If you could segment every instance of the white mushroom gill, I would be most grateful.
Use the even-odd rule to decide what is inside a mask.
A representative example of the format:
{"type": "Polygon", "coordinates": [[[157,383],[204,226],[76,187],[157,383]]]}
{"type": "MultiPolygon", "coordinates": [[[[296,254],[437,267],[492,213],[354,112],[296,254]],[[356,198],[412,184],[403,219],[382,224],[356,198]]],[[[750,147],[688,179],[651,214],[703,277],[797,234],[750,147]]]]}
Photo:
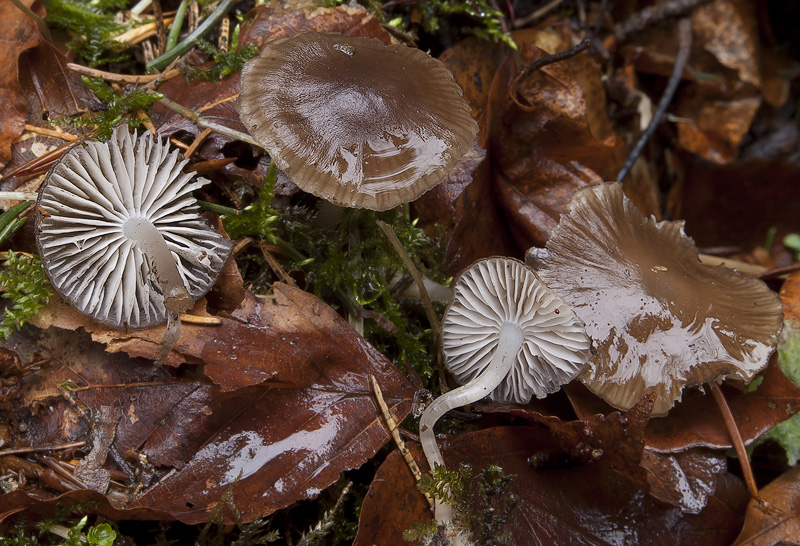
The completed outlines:
{"type": "Polygon", "coordinates": [[[168,320],[170,327],[165,339],[177,337],[174,319],[210,289],[231,251],[231,242],[209,227],[202,217],[191,193],[210,181],[181,171],[187,160],[148,133],[137,137],[130,134],[125,126],[118,126],[108,142],[93,142],[72,148],[49,173],[38,199],[37,240],[45,269],[55,289],[79,311],[102,323],[119,328],[138,328],[156,325],[168,320]]]}
{"type": "MultiPolygon", "coordinates": [[[[477,262],[461,274],[455,285],[454,299],[443,320],[442,347],[446,365],[462,386],[446,393],[432,403],[423,414],[420,421],[420,435],[422,446],[431,468],[445,465],[435,438],[433,428],[438,419],[451,409],[472,403],[489,395],[497,401],[527,403],[533,395],[542,398],[577,376],[590,356],[590,342],[581,323],[567,304],[540,281],[533,271],[518,260],[507,258],[489,258],[477,262]]],[[[448,505],[436,502],[436,520],[446,523],[452,520],[452,508],[448,505]]]]}

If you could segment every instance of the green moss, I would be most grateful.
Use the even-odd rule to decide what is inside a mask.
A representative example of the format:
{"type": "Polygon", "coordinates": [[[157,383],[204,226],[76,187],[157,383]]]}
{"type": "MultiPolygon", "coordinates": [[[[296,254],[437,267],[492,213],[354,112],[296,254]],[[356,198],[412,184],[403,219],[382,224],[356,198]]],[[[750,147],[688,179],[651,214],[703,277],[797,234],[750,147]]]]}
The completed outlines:
{"type": "Polygon", "coordinates": [[[251,44],[244,48],[237,51],[236,44],[232,44],[229,52],[223,52],[205,40],[198,40],[194,45],[213,60],[214,64],[210,69],[202,69],[198,67],[188,67],[184,69],[183,73],[187,80],[189,80],[200,77],[209,82],[220,80],[240,70],[246,62],[258,54],[259,50],[256,46],[251,44]]]}
{"type": "Polygon", "coordinates": [[[0,324],[0,336],[5,340],[37,313],[40,308],[47,303],[52,295],[51,289],[38,256],[30,257],[10,251],[0,271],[0,286],[3,298],[9,300],[2,317],[0,324]]]}
{"type": "Polygon", "coordinates": [[[423,29],[434,35],[440,28],[440,21],[444,18],[463,17],[463,23],[458,26],[458,30],[468,35],[473,35],[479,38],[504,43],[515,49],[516,45],[510,35],[503,31],[501,23],[503,14],[492,6],[488,0],[471,0],[467,1],[447,0],[433,0],[425,2],[420,2],[418,8],[422,18],[423,29]]]}
{"type": "MultiPolygon", "coordinates": [[[[375,222],[380,219],[392,226],[406,250],[425,276],[435,281],[449,282],[443,273],[444,244],[426,235],[409,216],[408,207],[399,207],[385,212],[345,209],[337,227],[329,230],[314,227],[316,211],[300,208],[293,208],[279,211],[273,206],[276,171],[271,168],[258,195],[249,198],[253,200],[237,214],[223,215],[222,219],[227,233],[233,238],[254,237],[278,248],[277,254],[285,270],[290,272],[305,288],[351,317],[364,318],[364,335],[369,342],[404,370],[410,367],[426,380],[433,375],[437,349],[437,340],[428,323],[421,304],[404,300],[397,296],[399,287],[408,286],[411,280],[402,261],[375,222]]],[[[238,259],[246,284],[264,292],[276,280],[259,252],[238,259]]]]}
{"type": "MultiPolygon", "coordinates": [[[[791,380],[800,386],[800,322],[786,320],[778,348],[779,362],[784,372],[791,380]]],[[[793,417],[777,425],[760,437],[759,441],[773,440],[782,446],[785,451],[787,459],[789,465],[796,465],[800,459],[800,414],[795,414],[793,417]]]]}
{"type": "MultiPolygon", "coordinates": [[[[506,523],[517,502],[517,497],[507,490],[514,477],[505,474],[499,466],[492,464],[475,475],[471,466],[462,463],[457,470],[447,470],[443,467],[438,467],[429,474],[425,474],[418,484],[420,490],[438,500],[452,505],[457,527],[469,533],[471,544],[478,546],[497,546],[509,544],[511,539],[506,523]]],[[[436,521],[420,523],[404,533],[404,539],[410,541],[428,538],[437,531],[436,521]]]]}
{"type": "Polygon", "coordinates": [[[73,39],[66,45],[78,55],[79,61],[92,67],[98,67],[111,63],[118,63],[131,58],[122,52],[125,46],[110,39],[112,35],[123,31],[126,27],[115,22],[114,16],[117,11],[127,7],[127,0],[43,0],[47,11],[46,21],[48,25],[63,28],[71,32],[73,39]]]}
{"type": "Polygon", "coordinates": [[[55,120],[55,124],[64,126],[95,127],[94,137],[102,141],[107,140],[111,135],[115,126],[124,120],[131,127],[141,127],[144,121],[137,117],[128,115],[139,109],[146,111],[163,96],[158,93],[153,93],[143,89],[136,89],[130,90],[121,96],[117,95],[109,85],[102,79],[82,76],[82,81],[104,104],[100,112],[93,114],[88,114],[74,118],[62,118],[55,120]]]}

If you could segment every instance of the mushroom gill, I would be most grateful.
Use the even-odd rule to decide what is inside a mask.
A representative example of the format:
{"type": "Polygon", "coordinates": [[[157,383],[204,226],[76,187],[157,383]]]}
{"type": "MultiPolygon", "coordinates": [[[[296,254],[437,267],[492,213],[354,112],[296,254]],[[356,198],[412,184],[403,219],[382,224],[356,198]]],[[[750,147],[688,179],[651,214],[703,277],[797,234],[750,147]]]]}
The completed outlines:
{"type": "Polygon", "coordinates": [[[681,398],[682,388],[733,377],[748,383],[768,363],[782,325],[781,300],[761,281],[721,266],[711,267],[701,264],[693,240],[684,234],[683,223],[644,218],[624,194],[620,183],[594,185],[576,192],[567,213],[563,214],[544,249],[530,249],[525,261],[536,270],[544,282],[571,304],[598,350],[579,377],[588,388],[619,409],[630,409],[646,392],[658,393],[653,415],[663,415],[681,398]]]}
{"type": "Polygon", "coordinates": [[[209,291],[231,251],[232,243],[212,229],[201,216],[191,192],[210,181],[181,171],[187,161],[148,133],[134,138],[124,126],[117,126],[108,142],[93,142],[70,149],[49,172],[38,198],[37,241],[45,270],[55,289],[77,310],[97,321],[116,328],[139,328],[157,325],[167,320],[168,328],[162,347],[171,347],[179,334],[178,313],[190,309],[196,300],[209,291]]]}
{"type": "Polygon", "coordinates": [[[249,61],[242,71],[238,109],[242,122],[280,168],[303,190],[341,206],[384,210],[415,199],[439,183],[460,157],[470,149],[478,128],[459,87],[444,64],[419,50],[400,45],[386,45],[376,39],[310,32],[301,33],[267,43],[259,56],[249,61]]]}

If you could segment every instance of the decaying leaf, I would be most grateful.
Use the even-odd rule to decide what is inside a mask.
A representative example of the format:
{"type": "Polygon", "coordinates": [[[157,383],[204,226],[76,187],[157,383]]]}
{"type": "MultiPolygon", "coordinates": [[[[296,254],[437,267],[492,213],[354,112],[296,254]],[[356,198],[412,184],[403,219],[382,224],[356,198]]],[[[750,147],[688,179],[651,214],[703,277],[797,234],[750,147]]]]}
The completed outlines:
{"type": "MultiPolygon", "coordinates": [[[[592,464],[559,464],[557,455],[561,450],[558,440],[541,427],[516,427],[491,428],[461,435],[447,442],[444,454],[448,466],[456,467],[459,462],[470,463],[476,472],[490,464],[499,465],[507,475],[514,476],[508,491],[518,498],[506,524],[511,533],[511,544],[658,544],[666,536],[680,544],[728,545],[738,531],[747,497],[741,484],[726,478],[721,481],[706,507],[697,515],[681,513],[680,509],[656,500],[646,494],[646,489],[630,481],[609,467],[592,464]],[[554,463],[543,466],[532,465],[531,461],[541,460],[543,453],[554,463]]],[[[424,514],[427,504],[423,496],[381,490],[384,482],[375,481],[361,511],[374,515],[379,508],[371,506],[373,502],[385,500],[388,495],[400,497],[409,503],[400,511],[384,511],[381,517],[400,520],[384,523],[370,518],[370,531],[361,531],[355,545],[393,544],[399,529],[412,527],[418,514],[424,514]]],[[[383,475],[407,472],[401,457],[392,457],[384,464],[383,475]]],[[[401,487],[401,480],[409,485],[412,480],[399,478],[388,482],[391,489],[401,487]]]]}
{"type": "MultiPolygon", "coordinates": [[[[121,453],[142,453],[158,480],[139,484],[138,493],[124,502],[117,496],[109,497],[116,509],[156,508],[190,524],[205,521],[224,493],[231,489],[234,503],[245,521],[256,519],[296,501],[311,498],[333,483],[343,470],[360,466],[389,438],[371,394],[368,376],[375,375],[391,408],[400,421],[410,409],[413,388],[392,364],[362,339],[324,303],[297,289],[276,286],[275,299],[259,300],[251,296],[219,327],[185,326],[179,349],[206,363],[205,372],[224,388],[202,381],[175,380],[163,369],[153,368],[151,363],[105,354],[99,346],[71,336],[51,334],[56,328],[45,330],[38,342],[62,367],[38,377],[27,391],[27,397],[57,396],[56,386],[67,381],[77,386],[74,396],[91,408],[113,405],[121,415],[114,440],[121,453]]],[[[86,428],[62,402],[50,418],[29,424],[30,437],[40,444],[85,437],[86,428]]],[[[151,329],[123,334],[125,350],[154,357],[160,333],[151,329]],[[135,335],[149,335],[153,341],[143,341],[135,335]]],[[[81,316],[59,312],[53,323],[73,330],[81,316]]],[[[82,325],[100,339],[115,335],[85,321],[82,325]]]]}
{"type": "MultiPolygon", "coordinates": [[[[646,437],[647,445],[660,452],[679,452],[690,447],[703,446],[718,449],[731,448],[731,440],[712,395],[694,391],[687,393],[682,402],[673,409],[667,417],[651,420],[648,425],[646,437]]],[[[754,391],[746,392],[725,385],[721,387],[745,443],[749,444],[772,426],[787,419],[800,410],[800,388],[787,379],[774,360],[763,373],[763,379],[754,391]]]]}
{"type": "MultiPolygon", "coordinates": [[[[40,40],[36,23],[11,2],[3,2],[0,6],[0,18],[3,22],[4,30],[0,39],[0,95],[0,166],[11,159],[11,141],[21,133],[27,120],[27,105],[19,83],[18,58],[24,51],[37,45],[40,40]]],[[[34,4],[34,0],[24,0],[23,4],[30,8],[34,4]]]]}
{"type": "MultiPolygon", "coordinates": [[[[576,57],[561,63],[551,64],[531,73],[518,84],[516,97],[509,97],[512,82],[520,69],[513,58],[507,59],[497,72],[490,93],[488,114],[492,139],[490,149],[500,201],[511,226],[512,231],[521,248],[543,245],[569,202],[574,191],[587,185],[615,178],[623,160],[624,146],[621,140],[611,129],[602,106],[605,102],[598,69],[587,59],[576,57]]],[[[522,45],[523,65],[548,53],[535,45],[522,45]]],[[[534,43],[539,44],[543,41],[536,34],[534,43]]],[[[559,42],[559,48],[565,48],[564,42],[559,42]]]]}
{"type": "Polygon", "coordinates": [[[800,467],[796,466],[791,470],[778,478],[766,487],[760,490],[761,496],[772,508],[766,508],[759,506],[757,500],[752,500],[748,506],[743,529],[733,545],[738,546],[772,546],[778,544],[796,544],[800,533],[800,467]]]}

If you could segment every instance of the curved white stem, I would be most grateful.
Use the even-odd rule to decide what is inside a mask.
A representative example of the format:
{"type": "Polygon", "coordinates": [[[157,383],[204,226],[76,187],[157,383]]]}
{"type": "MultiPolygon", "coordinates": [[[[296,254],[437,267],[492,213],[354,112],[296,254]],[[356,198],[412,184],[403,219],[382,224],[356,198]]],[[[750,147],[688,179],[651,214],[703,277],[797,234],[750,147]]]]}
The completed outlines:
{"type": "MultiPolygon", "coordinates": [[[[434,434],[434,426],[440,417],[451,409],[469,404],[479,400],[491,393],[507,376],[524,341],[523,331],[516,324],[506,323],[501,328],[498,344],[491,361],[481,374],[468,383],[444,394],[434,401],[425,411],[420,420],[420,436],[422,447],[430,467],[444,466],[444,462],[434,434]]],[[[435,517],[441,523],[448,523],[452,521],[452,506],[436,501],[435,517]]]]}

